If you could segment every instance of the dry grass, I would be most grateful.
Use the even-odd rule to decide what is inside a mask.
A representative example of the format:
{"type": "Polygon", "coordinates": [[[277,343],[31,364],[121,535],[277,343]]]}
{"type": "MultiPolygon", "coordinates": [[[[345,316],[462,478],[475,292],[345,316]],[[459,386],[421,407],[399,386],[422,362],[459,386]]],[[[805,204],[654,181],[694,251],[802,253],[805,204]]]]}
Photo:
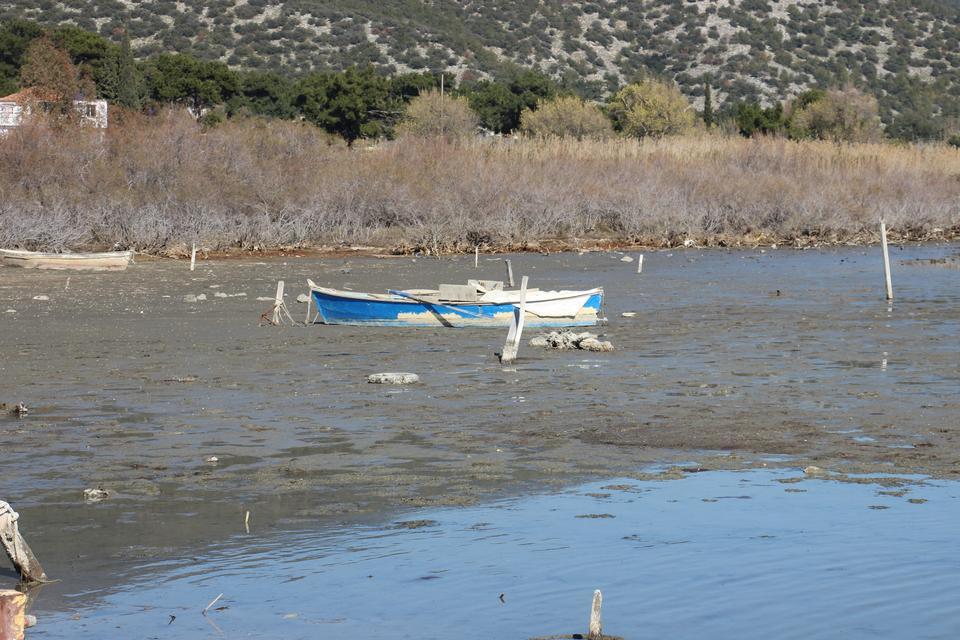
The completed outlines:
{"type": "Polygon", "coordinates": [[[470,250],[477,243],[496,248],[520,248],[556,238],[586,244],[597,238],[664,246],[691,239],[700,244],[855,242],[874,235],[877,217],[884,216],[896,236],[915,239],[960,235],[960,151],[943,146],[839,145],[769,139],[751,140],[706,135],[641,142],[619,139],[597,142],[527,140],[455,144],[432,140],[407,140],[371,148],[349,149],[306,124],[236,120],[205,133],[187,116],[173,112],[150,118],[134,116],[107,131],[57,131],[38,121],[0,139],[0,245],[45,248],[122,246],[176,254],[195,240],[211,249],[260,249],[358,243],[432,252],[470,250]]]}

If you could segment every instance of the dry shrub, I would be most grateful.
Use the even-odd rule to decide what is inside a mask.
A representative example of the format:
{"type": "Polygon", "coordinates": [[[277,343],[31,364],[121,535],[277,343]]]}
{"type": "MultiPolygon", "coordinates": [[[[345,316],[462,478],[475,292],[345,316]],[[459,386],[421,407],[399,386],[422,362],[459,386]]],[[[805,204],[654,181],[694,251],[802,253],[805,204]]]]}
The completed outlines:
{"type": "Polygon", "coordinates": [[[196,240],[210,249],[253,249],[347,243],[371,244],[432,252],[471,250],[475,244],[515,248],[553,238],[602,238],[670,245],[690,238],[703,243],[848,241],[874,231],[877,218],[884,215],[894,232],[920,239],[938,228],[960,232],[960,151],[944,146],[845,145],[766,139],[750,140],[707,135],[658,139],[474,141],[458,144],[415,138],[369,148],[351,149],[308,124],[243,118],[203,132],[187,113],[170,111],[152,117],[132,116],[105,132],[86,129],[59,132],[38,121],[14,130],[0,140],[0,245],[45,248],[122,246],[158,252],[179,252],[196,240]]]}

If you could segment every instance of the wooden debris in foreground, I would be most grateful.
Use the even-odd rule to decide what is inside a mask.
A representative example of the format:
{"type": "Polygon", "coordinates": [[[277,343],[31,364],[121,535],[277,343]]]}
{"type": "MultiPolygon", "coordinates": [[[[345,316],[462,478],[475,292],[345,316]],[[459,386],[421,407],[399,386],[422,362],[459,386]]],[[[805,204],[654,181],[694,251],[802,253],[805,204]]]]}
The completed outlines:
{"type": "Polygon", "coordinates": [[[601,613],[602,601],[602,594],[600,590],[595,590],[592,603],[587,640],[602,640],[603,637],[602,632],[601,613]]]}
{"type": "Polygon", "coordinates": [[[0,500],[0,542],[15,568],[19,571],[24,582],[47,582],[47,577],[41,565],[20,533],[17,522],[19,515],[8,503],[0,500]]]}
{"type": "Polygon", "coordinates": [[[13,590],[5,589],[0,591],[0,640],[23,640],[26,623],[25,609],[27,598],[26,594],[13,590]]]}

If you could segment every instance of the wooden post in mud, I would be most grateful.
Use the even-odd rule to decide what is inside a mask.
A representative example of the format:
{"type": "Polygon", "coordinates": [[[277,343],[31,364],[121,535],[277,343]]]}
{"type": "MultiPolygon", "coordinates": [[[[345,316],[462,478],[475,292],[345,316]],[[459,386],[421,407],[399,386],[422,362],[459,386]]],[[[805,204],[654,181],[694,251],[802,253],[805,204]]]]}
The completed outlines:
{"type": "Polygon", "coordinates": [[[879,222],[883,255],[886,292],[886,300],[893,300],[893,295],[891,274],[885,221],[882,217],[879,222]]]}
{"type": "Polygon", "coordinates": [[[513,317],[505,344],[501,354],[501,364],[510,364],[516,359],[524,323],[527,286],[528,282],[528,277],[523,275],[521,284],[519,308],[514,307],[514,313],[513,317]]]}
{"type": "Polygon", "coordinates": [[[639,254],[638,259],[637,268],[637,272],[638,274],[642,273],[643,262],[644,258],[644,254],[639,254]]]}
{"type": "Polygon", "coordinates": [[[285,285],[283,280],[279,280],[278,283],[273,311],[272,321],[274,325],[279,325],[281,318],[281,308],[283,304],[284,288],[285,285]]]}
{"type": "Polygon", "coordinates": [[[602,594],[600,590],[595,590],[592,603],[588,634],[587,636],[588,640],[602,640],[602,625],[601,620],[602,594]]]}
{"type": "Polygon", "coordinates": [[[306,313],[304,322],[304,326],[310,324],[310,316],[312,296],[312,291],[307,294],[306,313]]]}
{"type": "Polygon", "coordinates": [[[507,259],[505,260],[507,271],[508,277],[508,281],[510,288],[515,286],[511,260],[507,259]]]}
{"type": "Polygon", "coordinates": [[[479,259],[479,245],[475,245],[475,269],[479,268],[478,267],[479,259]]]}
{"type": "Polygon", "coordinates": [[[25,616],[25,611],[27,595],[16,590],[4,589],[0,591],[0,640],[23,640],[26,623],[25,616]]]}
{"type": "Polygon", "coordinates": [[[192,273],[195,269],[196,256],[197,250],[195,241],[192,246],[190,266],[190,270],[192,273]]]}
{"type": "Polygon", "coordinates": [[[47,577],[41,565],[20,533],[17,522],[19,515],[8,503],[0,501],[0,543],[16,569],[20,572],[22,579],[26,582],[45,582],[47,577]]]}

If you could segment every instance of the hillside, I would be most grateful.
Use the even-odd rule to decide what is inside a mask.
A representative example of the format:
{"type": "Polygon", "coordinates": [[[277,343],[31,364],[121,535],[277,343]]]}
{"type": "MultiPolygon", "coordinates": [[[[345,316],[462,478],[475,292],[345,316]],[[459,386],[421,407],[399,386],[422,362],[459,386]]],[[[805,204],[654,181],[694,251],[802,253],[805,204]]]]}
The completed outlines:
{"type": "Polygon", "coordinates": [[[894,113],[914,111],[951,117],[960,116],[960,10],[951,2],[893,0],[865,3],[849,0],[798,1],[728,0],[718,2],[597,0],[395,0],[387,2],[368,0],[215,0],[187,3],[170,0],[0,0],[0,18],[25,17],[47,24],[71,23],[116,39],[119,29],[127,28],[140,57],[173,50],[225,61],[236,67],[281,70],[295,73],[369,63],[394,71],[448,69],[467,79],[494,73],[504,61],[539,67],[585,95],[599,96],[646,70],[672,77],[701,106],[704,82],[710,82],[717,104],[732,98],[776,102],[810,87],[852,82],[870,88],[880,99],[885,121],[894,113]]]}

